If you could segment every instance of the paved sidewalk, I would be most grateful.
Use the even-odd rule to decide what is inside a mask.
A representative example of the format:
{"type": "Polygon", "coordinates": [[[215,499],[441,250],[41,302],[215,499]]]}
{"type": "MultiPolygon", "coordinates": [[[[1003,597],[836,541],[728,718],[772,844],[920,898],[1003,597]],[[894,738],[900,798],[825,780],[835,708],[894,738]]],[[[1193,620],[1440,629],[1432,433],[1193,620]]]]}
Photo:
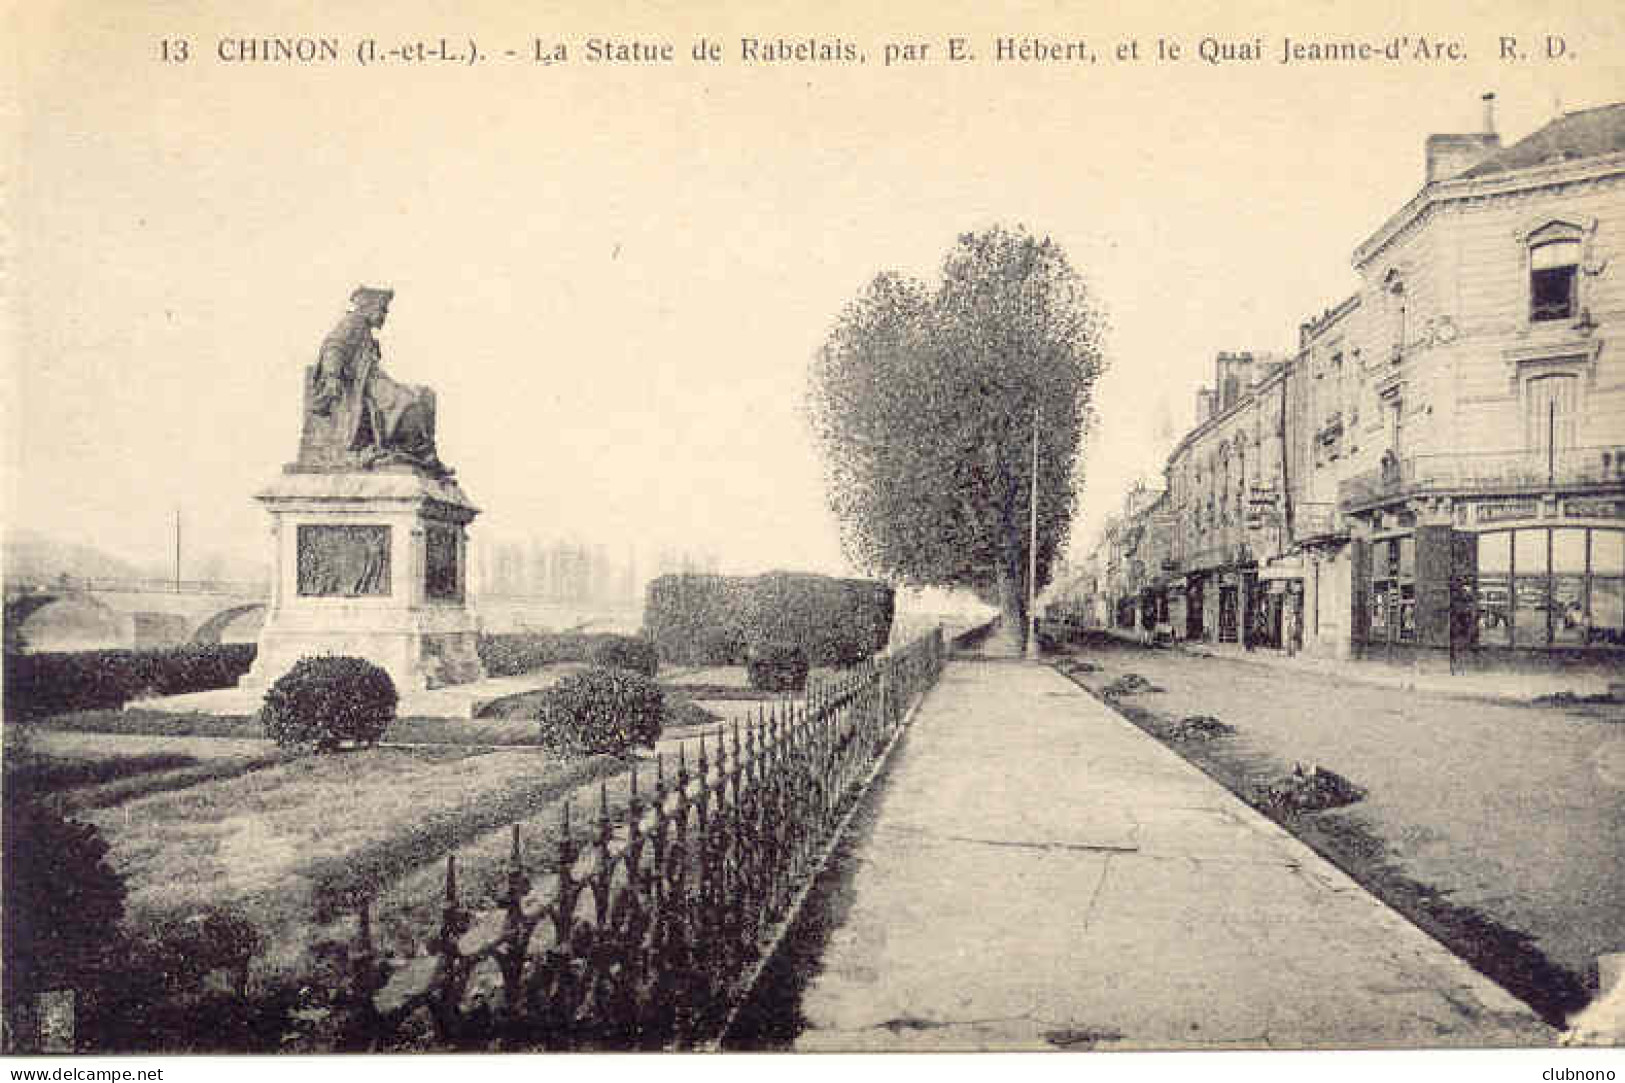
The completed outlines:
{"type": "Polygon", "coordinates": [[[844,912],[801,996],[798,1050],[952,1050],[1060,1048],[1385,1047],[1548,1045],[1556,1035],[1529,1010],[1221,787],[1047,667],[956,661],[923,706],[886,777],[869,837],[851,856],[844,912]]]}

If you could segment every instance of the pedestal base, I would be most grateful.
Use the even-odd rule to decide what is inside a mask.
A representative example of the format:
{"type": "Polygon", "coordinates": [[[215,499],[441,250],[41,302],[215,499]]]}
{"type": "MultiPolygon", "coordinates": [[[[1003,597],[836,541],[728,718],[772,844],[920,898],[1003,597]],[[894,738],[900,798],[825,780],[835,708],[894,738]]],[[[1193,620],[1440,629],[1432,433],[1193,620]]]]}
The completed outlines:
{"type": "Polygon", "coordinates": [[[308,630],[266,629],[261,635],[254,664],[237,686],[245,690],[262,692],[303,657],[329,654],[365,658],[389,672],[398,693],[422,691],[481,680],[486,676],[477,653],[478,627],[456,632],[393,631],[367,628],[308,630]]]}
{"type": "Polygon", "coordinates": [[[361,657],[388,671],[400,696],[481,680],[485,675],[477,653],[479,619],[466,597],[466,525],[478,513],[452,480],[411,471],[290,472],[257,497],[272,515],[276,565],[272,598],[259,639],[256,661],[237,687],[261,693],[305,657],[327,654],[361,657]]]}

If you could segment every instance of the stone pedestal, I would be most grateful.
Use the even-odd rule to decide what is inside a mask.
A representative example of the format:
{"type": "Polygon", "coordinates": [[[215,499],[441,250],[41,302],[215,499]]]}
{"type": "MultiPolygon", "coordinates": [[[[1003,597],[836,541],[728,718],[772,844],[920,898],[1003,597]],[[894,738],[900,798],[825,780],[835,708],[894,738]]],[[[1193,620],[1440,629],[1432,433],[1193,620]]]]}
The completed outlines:
{"type": "Polygon", "coordinates": [[[276,482],[255,496],[271,515],[274,558],[272,592],[253,667],[238,688],[261,692],[304,657],[326,653],[364,657],[388,671],[403,698],[413,693],[482,679],[485,675],[477,654],[478,618],[467,596],[467,526],[479,512],[452,479],[403,466],[351,471],[312,471],[290,466],[276,482]]]}

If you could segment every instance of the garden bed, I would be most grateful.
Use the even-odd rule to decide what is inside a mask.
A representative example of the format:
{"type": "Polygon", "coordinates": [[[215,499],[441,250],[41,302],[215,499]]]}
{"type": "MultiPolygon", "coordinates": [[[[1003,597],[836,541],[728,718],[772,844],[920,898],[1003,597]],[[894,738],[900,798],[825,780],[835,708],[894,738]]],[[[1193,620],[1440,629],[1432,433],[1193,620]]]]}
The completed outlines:
{"type": "MultiPolygon", "coordinates": [[[[197,713],[133,709],[84,711],[55,716],[39,722],[23,724],[18,729],[54,732],[160,737],[225,738],[243,740],[267,740],[262,726],[256,716],[220,716],[197,713]]],[[[390,724],[383,741],[388,745],[527,746],[535,745],[535,726],[514,725],[510,719],[501,717],[464,719],[418,717],[398,718],[390,724]]]]}
{"type": "Polygon", "coordinates": [[[229,779],[214,780],[85,814],[83,818],[99,826],[111,847],[110,860],[127,881],[127,919],[133,928],[213,908],[234,912],[251,922],[285,960],[303,952],[311,921],[358,898],[376,894],[393,881],[496,827],[534,813],[582,782],[625,770],[623,762],[607,756],[565,760],[529,750],[482,752],[445,745],[438,748],[380,748],[289,761],[229,779]]]}

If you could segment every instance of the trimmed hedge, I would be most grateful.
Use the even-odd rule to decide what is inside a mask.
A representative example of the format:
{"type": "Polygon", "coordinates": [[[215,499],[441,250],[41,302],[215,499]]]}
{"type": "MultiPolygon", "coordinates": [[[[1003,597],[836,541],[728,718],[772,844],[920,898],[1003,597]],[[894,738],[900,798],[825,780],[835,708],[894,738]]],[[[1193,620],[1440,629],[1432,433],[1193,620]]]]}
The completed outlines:
{"type": "Polygon", "coordinates": [[[747,661],[747,674],[751,688],[771,692],[789,692],[804,689],[810,668],[805,652],[796,644],[770,643],[754,648],[747,661]]]}
{"type": "Polygon", "coordinates": [[[551,750],[567,753],[626,753],[634,744],[652,748],[661,734],[665,698],[659,686],[651,679],[622,668],[596,667],[571,675],[541,693],[537,714],[541,743],[551,750]]]}
{"type": "Polygon", "coordinates": [[[489,676],[509,676],[522,674],[549,664],[568,662],[581,662],[630,670],[652,678],[658,673],[659,657],[654,645],[644,638],[603,633],[593,634],[525,634],[480,635],[476,649],[489,676]]]}
{"type": "Polygon", "coordinates": [[[837,578],[803,573],[775,572],[753,577],[689,574],[664,575],[650,582],[646,599],[643,635],[655,645],[663,661],[687,665],[737,665],[746,663],[751,653],[773,643],[799,646],[810,665],[848,666],[882,651],[889,640],[894,608],[893,588],[879,581],[837,578]]]}
{"type": "Polygon", "coordinates": [[[399,696],[387,672],[365,659],[346,656],[303,657],[285,674],[277,679],[266,693],[260,715],[266,734],[282,748],[313,747],[316,752],[333,752],[345,743],[375,745],[395,716],[399,696]]]}
{"type": "Polygon", "coordinates": [[[122,707],[127,701],[150,696],[179,694],[231,687],[250,669],[256,653],[255,643],[233,643],[144,650],[121,649],[5,655],[4,692],[7,719],[29,719],[78,710],[122,707]]]}

